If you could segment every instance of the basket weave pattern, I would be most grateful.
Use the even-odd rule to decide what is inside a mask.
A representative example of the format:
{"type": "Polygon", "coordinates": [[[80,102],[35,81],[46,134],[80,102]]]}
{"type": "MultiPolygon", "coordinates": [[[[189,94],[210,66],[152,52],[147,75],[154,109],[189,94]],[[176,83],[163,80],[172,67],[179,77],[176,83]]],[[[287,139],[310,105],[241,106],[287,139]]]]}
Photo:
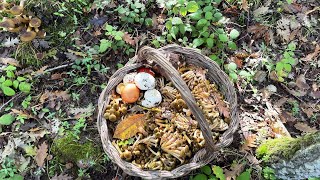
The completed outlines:
{"type": "Polygon", "coordinates": [[[103,148],[111,160],[115,163],[128,174],[134,176],[139,176],[147,179],[176,178],[187,174],[191,171],[207,164],[215,158],[218,150],[231,144],[234,132],[237,130],[239,120],[237,112],[237,101],[236,92],[228,77],[219,67],[216,63],[209,58],[203,55],[196,49],[182,47],[175,45],[169,45],[159,49],[154,49],[150,47],[144,47],[140,49],[137,55],[131,59],[129,61],[125,66],[117,71],[111,76],[107,85],[100,95],[98,105],[99,110],[97,120],[98,129],[101,137],[103,148]],[[134,70],[148,64],[157,66],[165,77],[172,82],[179,91],[182,97],[198,122],[206,143],[206,147],[198,151],[192,158],[189,163],[180,166],[170,171],[159,171],[143,170],[129,162],[121,159],[119,154],[115,147],[112,144],[112,135],[108,129],[107,121],[103,115],[110,100],[110,96],[112,91],[123,79],[125,75],[134,70]],[[187,85],[182,79],[179,73],[169,61],[169,55],[172,53],[182,55],[187,63],[207,69],[208,69],[207,78],[212,82],[216,83],[219,87],[220,92],[224,95],[225,99],[230,105],[230,116],[231,120],[228,128],[221,136],[218,144],[214,144],[211,131],[207,122],[201,110],[198,106],[190,90],[187,85]]]}

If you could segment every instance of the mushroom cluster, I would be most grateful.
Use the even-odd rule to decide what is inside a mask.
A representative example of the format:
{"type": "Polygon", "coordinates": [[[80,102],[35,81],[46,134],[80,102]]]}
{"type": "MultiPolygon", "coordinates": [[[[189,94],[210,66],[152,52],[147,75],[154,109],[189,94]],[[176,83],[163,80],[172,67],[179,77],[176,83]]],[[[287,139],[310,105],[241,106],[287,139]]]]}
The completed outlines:
{"type": "MultiPolygon", "coordinates": [[[[110,102],[106,109],[105,118],[112,122],[107,124],[113,133],[119,123],[137,113],[141,114],[145,114],[145,122],[144,127],[138,127],[144,131],[137,130],[135,135],[127,139],[119,139],[114,137],[112,143],[118,151],[121,158],[143,169],[154,170],[171,170],[182,164],[188,163],[193,155],[205,146],[205,142],[204,137],[198,123],[179,92],[172,83],[167,81],[164,77],[158,76],[150,68],[142,68],[135,72],[130,73],[126,75],[123,80],[116,88],[110,98],[110,102]],[[126,108],[126,112],[117,112],[124,107],[126,108]]],[[[217,142],[222,133],[229,127],[230,119],[228,114],[229,108],[222,95],[215,84],[209,81],[206,76],[207,71],[201,68],[182,63],[178,69],[183,79],[189,87],[199,106],[203,112],[210,126],[213,136],[214,142],[217,142]]],[[[130,122],[131,129],[134,122],[130,122]]]]}
{"type": "Polygon", "coordinates": [[[38,36],[40,38],[44,38],[46,34],[43,30],[38,30],[41,25],[41,21],[39,18],[27,15],[25,11],[24,10],[24,4],[25,0],[21,0],[19,5],[14,4],[6,2],[6,0],[0,0],[0,13],[4,12],[14,17],[11,18],[7,17],[2,18],[4,19],[0,23],[0,27],[9,32],[19,33],[20,31],[20,39],[22,42],[26,42],[31,41],[38,36]]]}

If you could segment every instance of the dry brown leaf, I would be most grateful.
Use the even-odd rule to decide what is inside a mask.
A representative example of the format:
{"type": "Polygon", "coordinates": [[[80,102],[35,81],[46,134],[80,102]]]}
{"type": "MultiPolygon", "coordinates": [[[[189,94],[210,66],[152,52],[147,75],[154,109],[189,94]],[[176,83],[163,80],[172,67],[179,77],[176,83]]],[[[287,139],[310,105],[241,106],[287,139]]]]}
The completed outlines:
{"type": "Polygon", "coordinates": [[[268,29],[269,31],[269,27],[259,24],[255,24],[255,25],[248,27],[248,32],[254,34],[253,37],[254,40],[258,39],[263,38],[268,45],[270,41],[270,35],[268,29]]]}
{"type": "Polygon", "coordinates": [[[7,65],[7,64],[15,66],[20,67],[19,62],[13,58],[1,58],[0,56],[0,63],[7,65]]]}
{"type": "Polygon", "coordinates": [[[135,46],[136,42],[135,44],[135,41],[128,32],[125,32],[123,38],[123,39],[126,43],[131,45],[134,46],[135,46]]]}
{"type": "Polygon", "coordinates": [[[22,116],[28,119],[33,118],[33,116],[27,112],[20,110],[15,109],[11,109],[11,111],[15,114],[20,115],[18,116],[22,116]]]}
{"type": "Polygon", "coordinates": [[[300,104],[302,105],[300,106],[302,110],[307,116],[309,118],[311,118],[313,116],[314,112],[315,112],[317,111],[314,106],[315,105],[310,104],[302,103],[304,104],[300,104]]]}
{"type": "Polygon", "coordinates": [[[67,91],[55,91],[54,94],[57,98],[61,98],[65,101],[70,99],[70,96],[67,91]]]}
{"type": "Polygon", "coordinates": [[[241,6],[243,10],[247,11],[247,13],[249,9],[247,0],[242,0],[242,6],[241,6]]]}
{"type": "Polygon", "coordinates": [[[242,145],[241,149],[244,150],[250,150],[250,148],[257,147],[256,140],[257,136],[255,134],[251,134],[247,136],[246,135],[244,143],[242,145]]]}
{"type": "Polygon", "coordinates": [[[307,84],[304,74],[301,74],[301,76],[300,74],[296,80],[296,84],[298,88],[302,90],[306,90],[310,89],[310,86],[307,84]]]}
{"type": "Polygon", "coordinates": [[[294,125],[294,126],[297,130],[307,133],[317,132],[318,131],[315,127],[311,127],[307,124],[305,123],[299,122],[294,125]]]}
{"type": "Polygon", "coordinates": [[[315,60],[318,55],[319,55],[320,51],[320,45],[318,44],[317,44],[313,53],[308,54],[306,57],[301,59],[301,60],[306,61],[311,61],[315,60]]]}
{"type": "Polygon", "coordinates": [[[42,67],[38,70],[32,73],[32,75],[40,75],[44,74],[46,69],[47,69],[48,66],[44,66],[42,67]]]}
{"type": "Polygon", "coordinates": [[[48,148],[48,146],[46,142],[44,142],[38,147],[36,156],[35,157],[36,162],[39,167],[43,167],[46,156],[47,158],[48,152],[47,154],[48,148]]]}
{"type": "Polygon", "coordinates": [[[144,127],[146,122],[145,119],[145,115],[143,114],[137,114],[129,116],[120,122],[117,126],[113,137],[119,139],[124,140],[132,137],[138,133],[139,132],[143,131],[143,127],[144,127]]]}

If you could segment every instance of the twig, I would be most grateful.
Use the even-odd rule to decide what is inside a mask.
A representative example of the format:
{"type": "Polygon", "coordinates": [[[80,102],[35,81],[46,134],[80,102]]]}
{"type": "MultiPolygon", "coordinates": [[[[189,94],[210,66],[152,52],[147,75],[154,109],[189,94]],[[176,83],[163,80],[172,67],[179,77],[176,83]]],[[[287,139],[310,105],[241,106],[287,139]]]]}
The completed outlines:
{"type": "Polygon", "coordinates": [[[49,72],[64,68],[70,66],[74,64],[74,62],[73,62],[66,64],[55,67],[54,67],[50,69],[45,70],[45,72],[49,72]]]}
{"type": "Polygon", "coordinates": [[[19,93],[14,96],[8,101],[6,102],[2,105],[1,104],[0,110],[1,112],[2,108],[3,108],[16,98],[22,94],[21,92],[19,93]]]}

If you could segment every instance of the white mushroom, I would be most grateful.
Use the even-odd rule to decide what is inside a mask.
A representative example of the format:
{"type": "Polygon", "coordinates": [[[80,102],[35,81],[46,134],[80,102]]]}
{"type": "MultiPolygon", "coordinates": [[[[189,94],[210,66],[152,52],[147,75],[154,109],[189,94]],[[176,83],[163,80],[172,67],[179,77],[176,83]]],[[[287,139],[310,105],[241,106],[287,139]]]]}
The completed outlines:
{"type": "Polygon", "coordinates": [[[134,81],[137,87],[141,90],[147,90],[154,89],[156,84],[156,80],[155,79],[151,74],[145,72],[141,72],[139,73],[135,76],[134,81]]]}
{"type": "Polygon", "coordinates": [[[147,90],[144,94],[144,98],[141,102],[142,106],[149,108],[155,107],[156,106],[160,104],[162,100],[162,98],[161,94],[158,90],[154,89],[150,89],[152,90],[147,90]]]}
{"type": "Polygon", "coordinates": [[[135,79],[135,77],[137,74],[137,72],[131,72],[133,73],[126,74],[123,79],[123,83],[125,84],[130,83],[134,83],[135,79]]]}

